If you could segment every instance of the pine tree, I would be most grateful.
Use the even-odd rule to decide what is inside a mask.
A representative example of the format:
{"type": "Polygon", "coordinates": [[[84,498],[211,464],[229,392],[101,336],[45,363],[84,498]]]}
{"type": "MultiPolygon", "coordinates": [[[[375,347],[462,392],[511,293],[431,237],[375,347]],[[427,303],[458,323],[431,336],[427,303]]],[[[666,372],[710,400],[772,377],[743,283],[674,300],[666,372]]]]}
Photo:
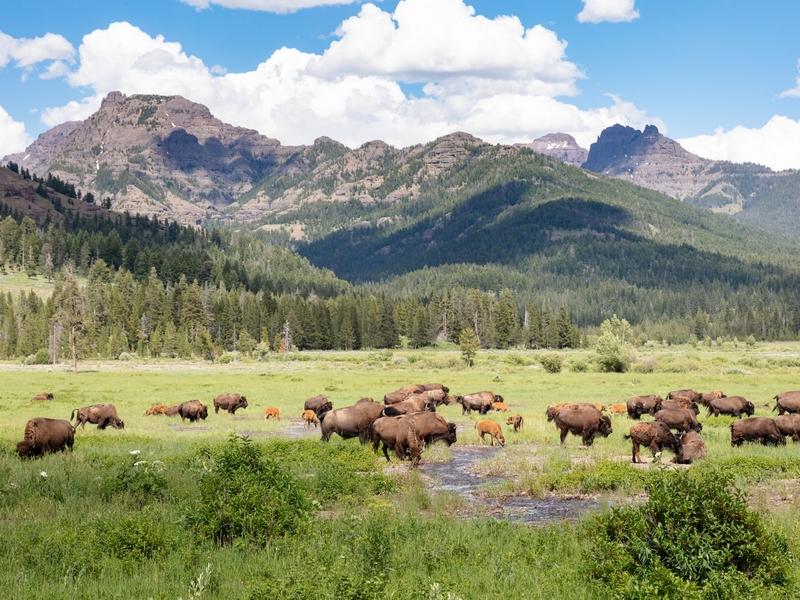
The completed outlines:
{"type": "Polygon", "coordinates": [[[67,269],[56,283],[53,295],[53,302],[55,309],[54,317],[68,334],[70,350],[74,372],[78,371],[78,345],[85,328],[87,302],[78,282],[71,270],[67,269]]]}
{"type": "Polygon", "coordinates": [[[517,335],[517,308],[512,293],[508,290],[504,290],[501,294],[499,301],[494,312],[494,326],[496,343],[499,348],[507,348],[516,343],[517,335]]]}
{"type": "Polygon", "coordinates": [[[462,357],[469,368],[474,365],[474,359],[480,346],[480,342],[477,336],[471,328],[467,327],[462,330],[459,336],[459,343],[462,357]]]}

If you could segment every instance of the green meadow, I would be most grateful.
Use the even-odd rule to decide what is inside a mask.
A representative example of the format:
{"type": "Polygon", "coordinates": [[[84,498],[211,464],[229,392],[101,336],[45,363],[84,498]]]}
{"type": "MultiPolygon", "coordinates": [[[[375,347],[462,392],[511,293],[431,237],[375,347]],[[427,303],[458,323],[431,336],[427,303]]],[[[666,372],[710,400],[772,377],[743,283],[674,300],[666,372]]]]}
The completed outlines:
{"type": "MultiPolygon", "coordinates": [[[[300,419],[304,398],[326,393],[339,408],[368,395],[380,401],[385,393],[408,383],[438,381],[460,394],[488,390],[501,394],[512,411],[486,416],[504,423],[509,414],[523,415],[526,427],[518,434],[503,425],[507,447],[472,466],[474,474],[491,476],[481,495],[496,502],[515,496],[542,498],[592,497],[602,506],[638,508],[655,482],[674,473],[705,477],[719,472],[744,492],[748,508],[760,515],[767,530],[786,541],[785,557],[792,565],[799,542],[800,446],[730,448],[729,418],[700,416],[709,458],[689,468],[673,466],[668,451],[654,465],[644,449],[645,465],[630,465],[630,443],[622,439],[632,422],[624,415],[612,417],[614,433],[585,449],[574,436],[560,448],[556,429],[543,416],[548,404],[564,402],[624,402],[628,396],[688,387],[745,396],[756,404],[756,415],[770,416],[775,393],[800,387],[800,343],[746,344],[638,348],[631,373],[613,374],[595,372],[590,351],[561,351],[563,371],[548,374],[539,359],[553,352],[481,351],[473,368],[465,368],[456,349],[297,353],[223,365],[198,362],[145,361],[82,363],[77,375],[62,367],[0,365],[0,467],[0,584],[9,598],[556,598],[646,597],[647,589],[670,590],[685,597],[708,597],[702,587],[679,589],[658,579],[654,589],[610,582],[592,570],[598,517],[592,513],[574,521],[533,527],[488,516],[475,499],[439,491],[429,476],[374,456],[356,440],[321,443],[316,433],[304,432],[300,419]],[[74,452],[21,463],[13,451],[28,418],[39,416],[69,419],[72,409],[101,402],[113,402],[125,423],[125,430],[78,429],[74,452]],[[210,406],[214,395],[234,391],[246,395],[250,406],[234,415],[210,412],[207,420],[192,424],[163,416],[143,416],[148,406],[197,398],[210,406]],[[262,409],[279,407],[282,421],[263,421],[262,409]],[[53,402],[32,402],[32,395],[45,391],[55,394],[53,402]],[[233,433],[249,438],[249,442],[230,441],[233,433]]],[[[790,568],[785,579],[726,579],[719,597],[777,597],[800,589],[790,568]]],[[[458,443],[450,449],[432,448],[423,453],[423,462],[447,462],[463,447],[479,444],[473,425],[481,416],[463,416],[459,405],[439,409],[459,426],[458,443]]]]}

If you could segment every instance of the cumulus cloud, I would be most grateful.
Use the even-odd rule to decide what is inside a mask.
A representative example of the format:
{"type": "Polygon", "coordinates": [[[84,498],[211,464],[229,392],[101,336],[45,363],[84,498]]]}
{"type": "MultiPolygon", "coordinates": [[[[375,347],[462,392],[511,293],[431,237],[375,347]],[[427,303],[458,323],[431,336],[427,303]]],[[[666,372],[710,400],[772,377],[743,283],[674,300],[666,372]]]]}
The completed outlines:
{"type": "Polygon", "coordinates": [[[292,13],[303,9],[326,6],[351,4],[359,0],[183,0],[181,1],[200,10],[208,9],[212,4],[231,9],[243,9],[279,13],[292,13]]]}
{"type": "Polygon", "coordinates": [[[343,22],[336,38],[322,54],[308,53],[290,48],[280,48],[250,72],[223,72],[186,53],[180,44],[147,33],[128,23],[115,23],[84,36],[78,52],[78,66],[67,75],[68,83],[87,92],[85,98],[42,111],[42,121],[51,126],[63,121],[85,118],[97,109],[107,92],[177,94],[204,104],[221,120],[252,128],[290,144],[308,143],[325,134],[352,146],[378,137],[396,145],[417,144],[460,129],[494,142],[523,142],[552,131],[564,131],[588,146],[603,128],[617,122],[639,127],[654,120],[634,105],[614,97],[606,106],[585,110],[559,99],[576,93],[581,71],[566,58],[566,43],[550,30],[539,25],[526,29],[516,17],[484,18],[461,0],[401,0],[393,13],[368,4],[357,15],[343,22]],[[403,83],[422,84],[422,94],[415,96],[404,93],[403,83]],[[445,21],[453,35],[444,40],[439,25],[445,21]]]}
{"type": "Polygon", "coordinates": [[[776,170],[800,168],[800,120],[794,120],[785,116],[776,115],[760,128],[735,127],[729,130],[719,129],[712,134],[686,138],[679,141],[685,148],[694,153],[707,158],[737,162],[752,162],[768,166],[776,170]]]}
{"type": "MultiPolygon", "coordinates": [[[[40,63],[51,61],[61,62],[66,61],[73,61],[75,50],[71,43],[61,35],[50,33],[34,38],[15,38],[0,31],[0,68],[3,68],[13,61],[14,65],[27,71],[40,63]]],[[[52,69],[52,62],[45,73],[52,69]]]]}
{"type": "Polygon", "coordinates": [[[28,144],[30,140],[23,123],[15,121],[6,111],[1,105],[0,108],[0,156],[22,151],[28,144]]]}
{"type": "Polygon", "coordinates": [[[786,90],[779,95],[783,98],[790,97],[800,97],[800,60],[798,60],[798,73],[796,77],[795,87],[786,90]]]}
{"type": "Polygon", "coordinates": [[[636,19],[640,16],[639,12],[635,7],[635,0],[583,0],[584,6],[577,18],[580,23],[621,22],[630,22],[636,19]]]}

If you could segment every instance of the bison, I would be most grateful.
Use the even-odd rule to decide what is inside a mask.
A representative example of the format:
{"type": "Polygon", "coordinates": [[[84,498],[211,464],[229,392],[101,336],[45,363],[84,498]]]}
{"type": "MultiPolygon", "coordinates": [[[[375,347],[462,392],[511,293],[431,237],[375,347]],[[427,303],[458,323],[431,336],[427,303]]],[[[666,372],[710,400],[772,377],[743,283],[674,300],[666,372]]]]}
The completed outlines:
{"type": "Polygon", "coordinates": [[[740,396],[733,396],[711,400],[707,406],[709,415],[718,416],[721,414],[740,417],[744,414],[751,416],[754,414],[754,407],[753,403],[740,396]]]}
{"type": "Polygon", "coordinates": [[[31,419],[26,423],[23,439],[16,446],[17,453],[22,458],[32,458],[49,453],[62,452],[68,449],[71,451],[73,447],[75,429],[69,421],[39,417],[31,419]]]}
{"type": "Polygon", "coordinates": [[[644,414],[654,415],[661,407],[663,400],[659,395],[651,395],[634,396],[626,401],[626,405],[628,414],[630,418],[638,420],[644,414]]]}
{"type": "Polygon", "coordinates": [[[774,445],[785,444],[785,440],[774,420],[766,417],[751,417],[737,420],[731,423],[730,427],[731,431],[731,445],[735,447],[740,445],[745,441],[757,441],[765,445],[771,444],[774,445]]]}
{"type": "Polygon", "coordinates": [[[712,391],[708,392],[702,393],[701,398],[698,402],[702,404],[707,406],[710,401],[727,397],[722,391],[712,391]]]}
{"type": "Polygon", "coordinates": [[[800,413],[800,391],[789,391],[780,393],[774,397],[776,404],[772,411],[777,410],[778,414],[782,415],[786,413],[800,413]]]}
{"type": "Polygon", "coordinates": [[[456,424],[447,422],[442,416],[434,412],[426,411],[415,413],[403,416],[410,421],[422,443],[426,446],[434,443],[438,441],[443,441],[449,446],[453,444],[457,441],[456,432],[456,424]]]}
{"type": "Polygon", "coordinates": [[[607,407],[608,412],[614,415],[621,414],[627,414],[627,403],[614,403],[607,407]]]}
{"type": "Polygon", "coordinates": [[[667,400],[675,400],[681,398],[688,400],[695,403],[699,402],[702,398],[702,394],[694,390],[690,389],[684,389],[671,391],[667,394],[667,400]]]}
{"type": "Polygon", "coordinates": [[[611,419],[592,406],[578,406],[570,410],[561,410],[554,417],[555,424],[560,431],[560,441],[563,446],[568,433],[581,436],[583,445],[591,446],[597,434],[607,437],[612,433],[611,419]]]}
{"type": "Polygon", "coordinates": [[[319,421],[314,411],[309,409],[310,410],[303,410],[302,417],[305,429],[316,428],[319,422],[319,421]]]}
{"type": "Polygon", "coordinates": [[[333,404],[325,395],[320,395],[307,399],[304,403],[304,410],[313,410],[315,414],[319,419],[324,413],[331,411],[333,408],[333,404]]]}
{"type": "Polygon", "coordinates": [[[198,420],[204,420],[207,418],[208,414],[207,406],[203,404],[200,400],[189,400],[178,405],[177,413],[183,421],[188,419],[190,422],[194,422],[198,420]]]}
{"type": "Polygon", "coordinates": [[[774,420],[781,434],[785,436],[791,436],[793,442],[800,442],[800,414],[787,414],[776,417],[774,420]]]}
{"type": "Polygon", "coordinates": [[[75,429],[79,426],[84,429],[86,423],[96,424],[98,429],[104,429],[110,426],[119,429],[124,429],[124,423],[118,416],[115,406],[112,404],[107,404],[103,403],[75,409],[71,412],[70,421],[75,418],[75,429]]]}
{"type": "Polygon", "coordinates": [[[700,432],[703,426],[698,422],[694,413],[690,410],[683,408],[663,408],[654,415],[655,421],[659,421],[665,423],[670,429],[674,429],[681,432],[691,431],[700,432]]]}
{"type": "Polygon", "coordinates": [[[494,446],[495,439],[501,446],[505,446],[505,439],[500,426],[497,422],[489,420],[484,420],[476,422],[476,430],[479,437],[480,437],[481,443],[485,443],[485,435],[489,434],[491,445],[494,446]]]}
{"type": "Polygon", "coordinates": [[[362,398],[355,405],[334,410],[324,413],[320,420],[321,424],[321,437],[322,441],[328,441],[334,433],[345,439],[356,437],[363,443],[367,442],[373,422],[381,416],[384,409],[383,405],[376,402],[371,398],[362,398]]]}
{"type": "Polygon", "coordinates": [[[510,410],[508,406],[505,402],[496,402],[492,404],[492,410],[496,412],[507,412],[510,410]]]}
{"type": "Polygon", "coordinates": [[[506,423],[508,426],[512,426],[514,432],[518,432],[523,429],[524,423],[524,418],[520,415],[514,415],[516,416],[511,416],[507,418],[506,423]]]}
{"type": "Polygon", "coordinates": [[[492,409],[492,405],[497,402],[503,402],[503,398],[491,392],[485,391],[477,393],[470,394],[457,398],[457,402],[462,405],[462,414],[469,415],[472,411],[476,411],[483,415],[487,413],[492,409]]]}
{"type": "Polygon", "coordinates": [[[422,395],[417,395],[406,398],[402,402],[383,407],[382,416],[398,416],[404,414],[409,414],[424,411],[435,411],[435,403],[431,401],[422,395]]]}
{"type": "Polygon", "coordinates": [[[661,405],[661,409],[682,409],[691,411],[694,415],[698,415],[700,411],[698,404],[683,397],[678,397],[680,398],[664,400],[661,405]]]}
{"type": "Polygon", "coordinates": [[[678,450],[676,454],[675,462],[681,464],[690,464],[695,461],[704,458],[707,453],[706,446],[701,436],[696,432],[690,431],[681,435],[678,441],[678,450]]]}
{"type": "Polygon", "coordinates": [[[33,396],[32,401],[54,401],[54,394],[50,392],[41,392],[33,396]]]}
{"type": "Polygon", "coordinates": [[[218,414],[220,409],[225,410],[230,414],[235,415],[235,413],[239,408],[244,409],[248,407],[248,402],[246,397],[237,393],[227,393],[216,396],[213,400],[214,410],[218,414]]]}
{"type": "Polygon", "coordinates": [[[169,407],[164,404],[154,404],[145,411],[144,416],[151,416],[162,415],[166,414],[169,407]]]}
{"type": "Polygon", "coordinates": [[[625,439],[630,439],[632,443],[632,463],[641,463],[640,450],[640,446],[649,447],[654,457],[666,447],[671,449],[676,452],[678,448],[677,444],[677,440],[667,425],[662,422],[650,422],[646,423],[637,423],[632,426],[629,433],[624,436],[625,439]]]}
{"type": "Polygon", "coordinates": [[[403,460],[407,457],[411,458],[412,466],[416,466],[419,462],[421,455],[421,441],[409,418],[401,417],[381,417],[374,421],[371,428],[373,450],[377,453],[379,446],[383,443],[383,454],[389,462],[388,448],[393,448],[398,459],[403,460]]]}
{"type": "Polygon", "coordinates": [[[266,407],[263,411],[264,420],[274,419],[280,421],[280,410],[276,407],[266,407]]]}
{"type": "Polygon", "coordinates": [[[167,406],[163,414],[170,417],[173,416],[178,415],[180,406],[179,404],[177,404],[173,405],[167,406]]]}

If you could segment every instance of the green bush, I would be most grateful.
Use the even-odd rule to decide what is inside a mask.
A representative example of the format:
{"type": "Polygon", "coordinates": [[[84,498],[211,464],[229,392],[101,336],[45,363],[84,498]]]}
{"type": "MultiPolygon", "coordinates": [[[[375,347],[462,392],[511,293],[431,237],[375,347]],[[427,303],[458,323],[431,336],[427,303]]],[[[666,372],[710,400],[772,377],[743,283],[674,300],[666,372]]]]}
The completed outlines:
{"type": "Polygon", "coordinates": [[[265,456],[250,439],[232,435],[227,442],[214,449],[201,451],[206,467],[200,478],[197,502],[191,503],[185,517],[186,522],[203,536],[220,544],[231,544],[235,539],[264,546],[273,538],[296,532],[308,516],[311,505],[298,480],[272,458],[265,456]]]}
{"type": "Polygon", "coordinates": [[[590,564],[592,576],[608,584],[614,596],[624,598],[673,597],[709,598],[763,597],[770,588],[784,585],[788,578],[791,558],[786,540],[782,535],[767,528],[758,514],[748,509],[744,493],[733,487],[730,477],[717,470],[698,473],[686,472],[662,473],[647,484],[649,499],[644,505],[617,509],[596,518],[592,532],[590,564]]]}
{"type": "Polygon", "coordinates": [[[549,355],[544,355],[540,358],[540,362],[543,367],[548,373],[555,374],[561,372],[563,364],[563,361],[561,357],[555,354],[547,354],[549,355]]]}
{"type": "Polygon", "coordinates": [[[26,357],[23,361],[25,365],[42,365],[49,364],[50,360],[49,354],[46,349],[38,349],[37,352],[26,357]]]}
{"type": "Polygon", "coordinates": [[[162,556],[172,551],[178,546],[182,536],[173,523],[166,519],[164,513],[146,509],[129,515],[115,515],[99,519],[95,525],[96,540],[102,553],[124,561],[133,563],[162,556]]]}
{"type": "Polygon", "coordinates": [[[588,372],[589,366],[587,362],[583,360],[576,360],[571,363],[570,368],[572,372],[581,373],[588,372]]]}
{"type": "Polygon", "coordinates": [[[108,480],[104,489],[104,495],[108,500],[117,494],[128,494],[138,505],[164,498],[167,490],[168,482],[164,472],[164,464],[158,460],[138,460],[138,451],[133,451],[130,458],[119,462],[111,468],[111,476],[108,480]]]}

